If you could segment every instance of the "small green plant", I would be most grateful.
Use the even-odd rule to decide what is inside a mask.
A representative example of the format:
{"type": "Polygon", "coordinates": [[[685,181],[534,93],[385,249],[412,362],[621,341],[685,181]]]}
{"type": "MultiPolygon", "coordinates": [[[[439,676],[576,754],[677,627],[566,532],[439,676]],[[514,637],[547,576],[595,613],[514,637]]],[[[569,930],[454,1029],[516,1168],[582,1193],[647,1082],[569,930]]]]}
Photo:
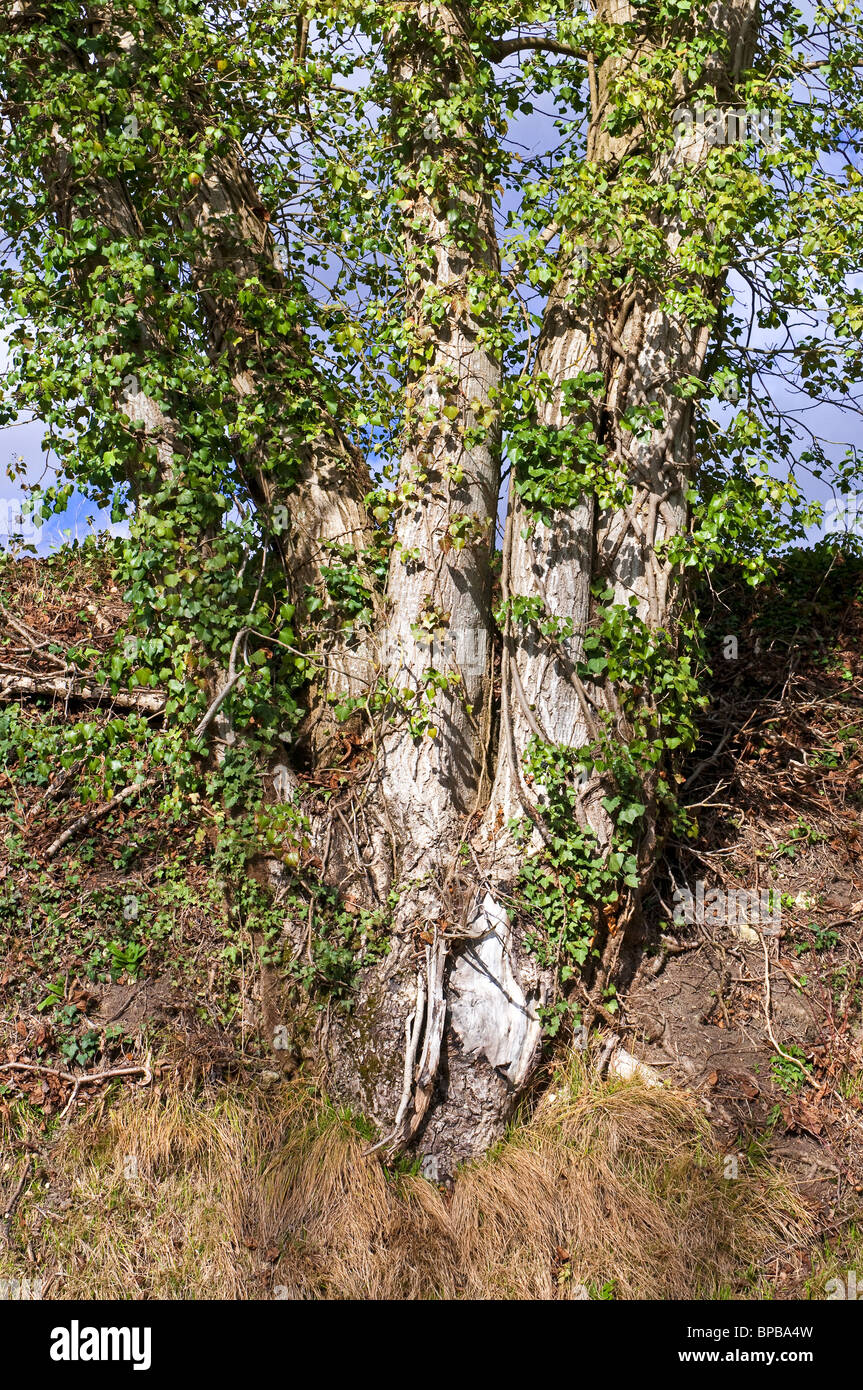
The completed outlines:
{"type": "Polygon", "coordinates": [[[786,1048],[787,1056],[774,1055],[771,1060],[771,1078],[787,1095],[799,1092],[805,1084],[807,1075],[811,1073],[811,1066],[802,1050],[795,1043],[786,1048]]]}
{"type": "Polygon", "coordinates": [[[59,1051],[73,1065],[84,1067],[90,1066],[99,1054],[99,1031],[91,1028],[79,1036],[71,1036],[61,1043],[59,1051]]]}
{"type": "Polygon", "coordinates": [[[556,1038],[565,1024],[574,1029],[581,1024],[581,1012],[574,1000],[568,999],[558,999],[553,1003],[540,1007],[538,1012],[545,1036],[550,1039],[556,1038]]]}
{"type": "Polygon", "coordinates": [[[49,1009],[54,1009],[61,1006],[65,997],[65,984],[63,977],[59,977],[48,987],[48,991],[45,997],[36,1007],[38,1012],[42,1013],[49,1009]]]}
{"type": "Polygon", "coordinates": [[[148,946],[138,943],[124,943],[115,941],[108,945],[107,951],[111,961],[111,968],[112,978],[116,979],[124,972],[133,980],[137,978],[148,950],[148,946]]]}
{"type": "Polygon", "coordinates": [[[601,1301],[613,1301],[616,1295],[615,1284],[616,1280],[609,1280],[600,1285],[595,1284],[592,1282],[587,1285],[587,1292],[592,1300],[601,1301]]]}
{"type": "Polygon", "coordinates": [[[795,943],[794,948],[796,954],[800,956],[810,951],[821,952],[831,949],[839,944],[840,938],[839,933],[832,928],[814,923],[809,923],[807,929],[812,935],[810,940],[795,943]]]}
{"type": "Polygon", "coordinates": [[[824,834],[817,831],[802,819],[799,819],[796,826],[792,827],[787,840],[778,847],[777,854],[791,859],[795,858],[800,848],[822,842],[827,838],[824,834]]]}

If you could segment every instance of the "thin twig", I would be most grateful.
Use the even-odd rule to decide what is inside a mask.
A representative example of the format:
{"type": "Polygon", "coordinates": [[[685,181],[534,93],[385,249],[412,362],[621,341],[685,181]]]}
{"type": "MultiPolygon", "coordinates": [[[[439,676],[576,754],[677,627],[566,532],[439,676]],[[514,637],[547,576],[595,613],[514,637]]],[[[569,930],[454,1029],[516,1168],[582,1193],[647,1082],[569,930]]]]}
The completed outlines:
{"type": "Polygon", "coordinates": [[[0,1223],[0,1237],[5,1244],[9,1243],[11,1231],[11,1224],[17,1208],[26,1189],[31,1181],[32,1161],[28,1155],[25,1168],[19,1183],[15,1191],[7,1204],[0,1223]]]}

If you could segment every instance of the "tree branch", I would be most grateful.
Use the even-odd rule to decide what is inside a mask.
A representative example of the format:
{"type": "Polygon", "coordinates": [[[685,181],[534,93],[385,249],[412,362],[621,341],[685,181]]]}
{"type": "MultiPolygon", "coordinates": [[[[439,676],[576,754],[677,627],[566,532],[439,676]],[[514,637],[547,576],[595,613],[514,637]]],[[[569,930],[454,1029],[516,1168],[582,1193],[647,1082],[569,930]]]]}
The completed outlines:
{"type": "Polygon", "coordinates": [[[164,711],[166,700],[164,692],[159,690],[141,691],[120,691],[114,694],[108,685],[95,684],[78,678],[43,675],[0,674],[0,702],[11,700],[19,696],[54,696],[67,700],[77,700],[89,703],[104,703],[118,708],[135,709],[154,714],[164,711]]]}
{"type": "Polygon", "coordinates": [[[161,775],[151,775],[142,781],[129,784],[107,802],[95,807],[80,816],[59,836],[51,844],[45,852],[45,857],[50,860],[80,831],[106,815],[129,799],[138,796],[145,790],[157,784],[161,779],[161,775]]]}
{"type": "Polygon", "coordinates": [[[525,50],[548,52],[584,60],[588,56],[585,51],[568,44],[542,36],[523,36],[499,41],[491,46],[490,55],[492,61],[497,62],[503,61],[507,57],[525,50]]]}

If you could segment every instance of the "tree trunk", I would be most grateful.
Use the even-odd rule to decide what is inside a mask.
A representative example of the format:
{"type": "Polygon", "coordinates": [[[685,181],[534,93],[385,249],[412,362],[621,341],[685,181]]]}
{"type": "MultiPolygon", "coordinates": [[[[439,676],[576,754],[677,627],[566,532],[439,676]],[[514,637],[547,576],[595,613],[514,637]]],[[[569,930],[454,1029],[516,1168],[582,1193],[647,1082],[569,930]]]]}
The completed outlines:
{"type": "MultiPolygon", "coordinates": [[[[681,596],[680,577],[661,548],[689,524],[686,494],[694,469],[692,405],[674,391],[683,378],[704,376],[710,323],[693,323],[664,309],[664,286],[630,272],[618,293],[601,284],[584,291],[578,228],[561,232],[560,280],[549,298],[535,365],[536,378],[551,385],[537,409],[537,424],[558,432],[568,417],[564,384],[578,374],[598,373],[605,386],[584,409],[594,440],[632,491],[631,503],[604,507],[587,491],[567,505],[531,512],[511,481],[502,570],[503,639],[497,769],[479,832],[463,818],[474,810],[460,788],[438,777],[435,750],[400,745],[398,831],[410,847],[413,823],[433,853],[415,865],[452,864],[453,849],[472,836],[472,860],[464,877],[450,880],[460,891],[457,927],[451,902],[440,895],[440,878],[399,904],[394,954],[372,974],[362,993],[358,1024],[339,1040],[349,1051],[335,1072],[341,1089],[379,1118],[393,1113],[393,1099],[400,1094],[393,1137],[435,1157],[440,1172],[498,1139],[540,1058],[540,1010],[560,989],[553,968],[543,968],[525,946],[528,924],[517,910],[506,912],[525,848],[511,833],[513,820],[528,820],[531,854],[541,855],[548,832],[543,828],[544,790],[524,769],[532,741],[573,753],[595,750],[601,725],[611,720],[624,740],[629,730],[613,681],[584,682],[578,674],[586,636],[598,615],[592,588],[599,579],[652,632],[674,631],[681,596]],[[539,600],[544,616],[568,622],[564,635],[544,635],[537,620],[517,621],[512,601],[539,600]],[[627,411],[656,403],[657,417],[637,435],[622,422],[627,411]],[[410,952],[411,926],[424,926],[424,948],[410,952]],[[355,1052],[373,1060],[356,1086],[355,1052]],[[413,987],[404,960],[417,963],[413,987]]],[[[638,947],[640,906],[657,854],[657,768],[644,768],[640,790],[645,807],[637,848],[638,886],[624,891],[616,911],[595,919],[598,966],[587,1002],[599,1014],[607,987],[626,974],[626,949],[638,947]]],[[[642,31],[631,52],[608,59],[591,77],[593,112],[587,143],[588,160],[613,180],[641,138],[639,129],[612,138],[604,127],[618,77],[656,40],[642,31]]],[[[733,93],[734,78],[751,60],[756,33],[754,0],[735,0],[711,18],[719,36],[713,81],[720,100],[733,93]]],[[[614,788],[601,773],[580,777],[574,811],[576,823],[595,836],[599,856],[608,857],[615,825],[603,801],[614,788]]],[[[710,147],[699,134],[654,161],[651,180],[667,182],[704,161],[710,147]]],[[[684,231],[674,211],[658,221],[664,264],[680,274],[675,255],[684,231]]],[[[612,0],[599,6],[599,17],[612,24],[636,24],[637,12],[612,0]]],[[[714,306],[724,277],[692,274],[687,279],[714,306]]],[[[593,241],[588,252],[620,256],[620,244],[593,241]]],[[[415,617],[422,581],[414,587],[407,621],[415,617]]]]}
{"type": "MultiPolygon", "coordinates": [[[[374,757],[349,798],[308,807],[315,850],[326,882],[375,906],[394,901],[390,953],[363,973],[350,1015],[327,1014],[317,1041],[332,1091],[375,1119],[385,1151],[411,1146],[435,1158],[441,1174],[498,1139],[541,1056],[541,1011],[574,987],[518,895],[521,873],[554,861],[562,835],[578,832],[605,869],[616,851],[615,776],[601,759],[608,739],[631,740],[634,683],[584,666],[603,615],[597,584],[658,649],[667,631],[673,644],[682,590],[668,545],[688,528],[688,493],[695,465],[691,398],[679,385],[703,378],[725,265],[701,271],[679,253],[689,230],[681,188],[710,152],[704,132],[662,147],[642,125],[612,134],[607,119],[620,105],[618,86],[676,38],[624,0],[598,0],[595,19],[625,35],[627,51],[587,64],[591,103],[584,169],[595,224],[558,218],[559,256],[533,365],[535,457],[513,463],[502,557],[499,624],[493,615],[494,540],[501,480],[502,282],[494,214],[498,150],[484,96],[494,60],[521,43],[488,44],[469,4],[420,0],[395,7],[385,43],[392,95],[391,140],[402,217],[407,355],[403,435],[387,591],[372,591],[376,631],[349,650],[333,622],[314,655],[328,670],[309,690],[308,757],[320,760],[328,697],[382,685],[367,734],[374,757]],[[551,783],[553,759],[567,769],[571,824],[562,825],[551,783]],[[639,225],[652,255],[632,260],[619,228],[639,225]],[[666,301],[671,282],[700,307],[686,315],[666,301]],[[668,192],[645,213],[648,192],[668,192]],[[538,498],[531,469],[548,484],[538,498]]],[[[283,592],[301,610],[308,591],[327,594],[326,568],[335,549],[354,558],[360,574],[375,530],[366,509],[369,469],[328,403],[309,338],[299,329],[275,336],[261,330],[261,302],[290,288],[242,150],[226,145],[211,156],[201,181],[171,187],[173,229],[194,283],[200,335],[212,362],[225,366],[236,466],[261,521],[263,561],[280,567],[283,592]],[[257,409],[271,424],[251,439],[257,409]]],[[[591,938],[580,1002],[602,1015],[607,989],[624,979],[659,841],[663,765],[637,765],[639,817],[630,882],[614,906],[569,888],[571,909],[591,938]]],[[[43,172],[51,192],[43,210],[64,230],[84,214],[118,243],[143,243],[154,233],[123,181],[77,170],[46,117],[55,152],[43,172]]],[[[700,94],[725,102],[752,57],[757,29],[757,0],[731,0],[690,22],[717,35],[700,94]]],[[[139,393],[116,408],[141,414],[159,460],[158,478],[133,468],[129,476],[141,508],[182,469],[184,443],[169,402],[139,393]]],[[[8,19],[25,55],[8,118],[32,120],[24,78],[44,63],[34,27],[57,8],[17,0],[8,19]]],[[[141,309],[141,376],[168,351],[159,314],[141,309]]],[[[177,119],[196,149],[217,114],[200,105],[177,119]]],[[[84,255],[72,270],[72,295],[86,320],[93,264],[84,255]]],[[[693,99],[680,74],[664,81],[673,103],[693,99]]],[[[46,60],[82,73],[79,48],[46,60]]],[[[664,715],[648,688],[642,702],[657,731],[664,715]]],[[[291,873],[275,860],[263,866],[277,888],[291,873]]],[[[297,56],[309,45],[309,23],[300,21],[297,56]]],[[[298,766],[284,769],[291,794],[299,792],[298,766]]],[[[231,677],[212,671],[213,690],[226,692],[231,677]]]]}

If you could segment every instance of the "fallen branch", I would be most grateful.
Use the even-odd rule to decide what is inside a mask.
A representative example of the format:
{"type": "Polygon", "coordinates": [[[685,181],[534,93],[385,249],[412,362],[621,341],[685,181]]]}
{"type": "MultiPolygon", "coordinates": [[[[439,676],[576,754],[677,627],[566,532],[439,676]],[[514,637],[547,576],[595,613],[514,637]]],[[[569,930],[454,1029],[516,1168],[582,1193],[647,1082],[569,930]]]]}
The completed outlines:
{"type": "Polygon", "coordinates": [[[71,1073],[34,1064],[18,1062],[0,1063],[0,1071],[17,1071],[50,1076],[73,1085],[73,1090],[59,1117],[63,1118],[70,1109],[75,1100],[82,1085],[91,1084],[124,1076],[143,1075],[146,1079],[140,1084],[149,1085],[153,1080],[151,1058],[149,1054],[144,1065],[122,1067],[99,1073],[87,1073],[76,1077],[71,1073]]]}
{"type": "Polygon", "coordinates": [[[742,729],[737,730],[733,727],[729,727],[712,752],[699,763],[683,784],[683,791],[687,788],[709,767],[719,759],[731,737],[743,732],[747,726],[745,724],[742,729]]]}
{"type": "Polygon", "coordinates": [[[192,733],[192,742],[197,741],[202,737],[239,680],[245,673],[245,669],[236,670],[236,660],[240,643],[252,630],[244,626],[237,632],[231,650],[226,682],[214,699],[192,733]]]}
{"type": "Polygon", "coordinates": [[[9,624],[26,642],[31,651],[36,652],[60,667],[64,672],[69,669],[65,661],[55,654],[44,650],[48,645],[51,639],[31,628],[9,612],[5,606],[0,602],[0,612],[9,624]]]}
{"type": "MultiPolygon", "coordinates": [[[[161,780],[161,774],[154,774],[140,782],[129,784],[107,802],[79,816],[46,850],[46,858],[51,859],[80,831],[102,818],[128,799],[138,795],[161,780]]],[[[235,671],[235,663],[239,642],[248,629],[241,629],[235,639],[232,650],[227,682],[212,703],[192,733],[192,741],[199,741],[235,685],[246,671],[235,671]]]]}
{"type": "Polygon", "coordinates": [[[89,683],[70,677],[56,676],[28,676],[14,674],[0,676],[0,701],[12,700],[18,696],[52,696],[64,699],[111,705],[118,708],[129,708],[159,714],[165,709],[166,695],[161,690],[137,691],[122,690],[114,694],[109,686],[89,683]]]}
{"type": "Polygon", "coordinates": [[[79,832],[103,817],[125,801],[141,793],[161,781],[161,774],[154,774],[140,782],[129,784],[107,802],[95,807],[80,816],[52,842],[45,852],[47,859],[51,859],[79,832]]]}
{"type": "Polygon", "coordinates": [[[0,1063],[0,1071],[9,1070],[48,1075],[74,1084],[75,1078],[72,1074],[34,1064],[13,1062],[11,1063],[0,1063]]]}
{"type": "Polygon", "coordinates": [[[122,1076],[143,1075],[145,1079],[140,1085],[150,1085],[153,1079],[151,1061],[149,1055],[144,1065],[124,1068],[118,1068],[100,1073],[83,1075],[75,1079],[72,1094],[61,1112],[59,1118],[65,1117],[76,1100],[81,1085],[94,1083],[117,1078],[122,1076]]]}

